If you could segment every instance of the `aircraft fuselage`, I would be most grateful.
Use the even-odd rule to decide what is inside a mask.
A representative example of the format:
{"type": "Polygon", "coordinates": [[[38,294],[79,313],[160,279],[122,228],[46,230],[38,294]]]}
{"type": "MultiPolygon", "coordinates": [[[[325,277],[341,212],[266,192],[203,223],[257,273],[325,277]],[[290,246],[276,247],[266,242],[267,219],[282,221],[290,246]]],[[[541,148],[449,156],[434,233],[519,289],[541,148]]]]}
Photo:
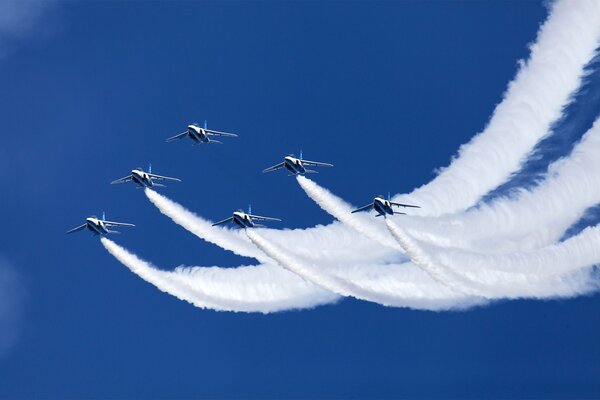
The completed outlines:
{"type": "Polygon", "coordinates": [[[284,159],[284,167],[290,172],[295,175],[298,174],[302,175],[306,173],[306,170],[301,160],[292,156],[286,156],[284,159]]]}
{"type": "Polygon", "coordinates": [[[378,196],[374,199],[373,203],[373,207],[378,214],[381,215],[385,216],[386,214],[391,215],[395,214],[394,213],[394,212],[391,205],[389,201],[384,199],[384,198],[378,196]]]}
{"type": "Polygon", "coordinates": [[[103,222],[103,221],[93,217],[88,217],[90,218],[86,218],[86,226],[88,230],[89,230],[96,235],[104,235],[109,233],[108,230],[103,222]]]}
{"type": "Polygon", "coordinates": [[[251,228],[255,226],[252,220],[249,215],[241,211],[237,211],[233,213],[233,222],[237,225],[242,228],[251,228]]]}
{"type": "Polygon", "coordinates": [[[140,169],[135,168],[137,169],[132,170],[131,173],[132,180],[141,187],[151,187],[155,186],[149,174],[140,169]]]}
{"type": "Polygon", "coordinates": [[[194,124],[190,124],[192,125],[188,125],[188,136],[189,136],[197,143],[206,143],[210,142],[210,140],[205,130],[205,129],[202,128],[194,124]]]}

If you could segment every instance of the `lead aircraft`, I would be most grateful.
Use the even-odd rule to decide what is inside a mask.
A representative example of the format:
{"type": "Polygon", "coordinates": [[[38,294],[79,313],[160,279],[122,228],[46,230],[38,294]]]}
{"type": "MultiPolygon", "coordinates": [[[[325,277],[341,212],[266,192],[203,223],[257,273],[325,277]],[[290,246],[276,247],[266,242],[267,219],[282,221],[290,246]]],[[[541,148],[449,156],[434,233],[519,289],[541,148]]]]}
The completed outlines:
{"type": "Polygon", "coordinates": [[[116,226],[123,226],[134,227],[135,225],[128,223],[109,221],[105,220],[105,214],[103,211],[102,216],[102,220],[95,216],[93,216],[86,218],[86,223],[82,225],[72,229],[65,233],[68,234],[82,230],[86,228],[91,231],[95,235],[105,235],[111,233],[120,233],[120,232],[108,229],[111,227],[116,226]]]}
{"type": "Polygon", "coordinates": [[[125,177],[112,181],[111,184],[117,184],[132,181],[138,185],[138,188],[155,187],[163,187],[166,185],[159,184],[152,181],[155,180],[160,180],[181,181],[180,179],[171,177],[158,175],[151,172],[152,168],[150,163],[148,172],[143,171],[141,167],[134,168],[131,172],[131,174],[125,177]]]}
{"type": "Polygon", "coordinates": [[[187,131],[166,139],[166,142],[169,142],[181,139],[185,137],[189,137],[194,141],[193,145],[197,145],[203,143],[223,143],[219,141],[211,139],[211,136],[237,137],[238,135],[233,133],[229,133],[211,130],[207,129],[207,123],[205,119],[204,123],[204,127],[200,127],[198,123],[193,123],[187,126],[187,131]]]}
{"type": "Polygon", "coordinates": [[[283,162],[267,168],[263,170],[263,173],[270,172],[283,168],[286,168],[291,174],[296,175],[303,175],[309,173],[317,173],[317,171],[306,169],[305,166],[325,166],[332,167],[333,164],[308,160],[304,160],[302,156],[302,150],[300,153],[300,157],[296,158],[294,154],[290,154],[285,157],[283,162]]]}
{"type": "Polygon", "coordinates": [[[228,218],[215,223],[211,226],[216,226],[230,222],[234,222],[239,228],[246,228],[263,227],[263,225],[257,224],[253,221],[281,221],[281,219],[269,217],[260,216],[251,214],[251,208],[249,205],[248,213],[246,213],[240,209],[234,212],[233,212],[232,216],[228,218]]]}
{"type": "Polygon", "coordinates": [[[406,214],[406,213],[394,211],[392,207],[393,206],[409,208],[420,208],[419,206],[400,203],[389,200],[390,196],[388,193],[388,199],[385,199],[383,195],[379,195],[375,197],[373,201],[369,204],[352,211],[352,213],[368,210],[374,209],[378,213],[376,217],[389,215],[400,214],[406,214]]]}

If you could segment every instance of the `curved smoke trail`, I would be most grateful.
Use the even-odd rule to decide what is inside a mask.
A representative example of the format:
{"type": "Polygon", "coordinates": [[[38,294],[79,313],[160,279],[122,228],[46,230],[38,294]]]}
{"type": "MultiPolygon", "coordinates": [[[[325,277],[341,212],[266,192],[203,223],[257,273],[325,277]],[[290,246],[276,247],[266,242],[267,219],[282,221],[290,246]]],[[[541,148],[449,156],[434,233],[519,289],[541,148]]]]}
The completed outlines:
{"type": "Polygon", "coordinates": [[[489,204],[483,204],[476,208],[459,215],[435,218],[405,218],[403,222],[410,234],[421,240],[438,245],[476,250],[485,249],[490,252],[501,253],[531,249],[547,245],[559,239],[568,227],[581,218],[587,209],[600,203],[600,127],[599,118],[573,149],[570,155],[552,164],[549,169],[546,180],[530,191],[524,190],[509,198],[498,198],[489,204]]]}
{"type": "Polygon", "coordinates": [[[429,273],[437,276],[448,285],[460,285],[461,290],[474,295],[479,295],[488,299],[511,298],[540,298],[567,297],[584,294],[598,289],[598,283],[591,279],[592,267],[600,262],[600,228],[589,229],[565,242],[533,251],[498,256],[455,250],[440,249],[424,245],[413,239],[401,228],[388,219],[386,224],[394,236],[410,256],[412,261],[429,273]]]}
{"type": "Polygon", "coordinates": [[[160,270],[106,238],[101,238],[102,243],[108,252],[134,273],[160,290],[192,304],[197,307],[223,311],[271,313],[284,310],[308,308],[337,301],[339,297],[330,292],[311,284],[278,266],[267,264],[234,268],[204,267],[179,267],[172,271],[160,270]]]}
{"type": "Polygon", "coordinates": [[[550,132],[551,124],[559,118],[570,97],[580,85],[584,72],[584,65],[592,59],[600,36],[600,1],[558,1],[553,4],[549,17],[539,30],[536,42],[531,47],[531,55],[510,84],[502,102],[497,106],[486,128],[460,149],[457,157],[434,180],[406,195],[395,196],[395,200],[402,202],[414,201],[423,206],[421,215],[436,216],[460,211],[473,205],[484,195],[505,181],[509,175],[517,170],[527,155],[540,140],[550,132]]]}
{"type": "Polygon", "coordinates": [[[249,229],[245,232],[253,243],[281,266],[286,269],[317,285],[340,295],[377,303],[385,306],[406,307],[425,310],[460,309],[483,303],[483,299],[467,295],[439,284],[418,271],[410,263],[383,265],[361,265],[327,264],[304,259],[288,252],[268,241],[254,230],[249,229]]]}

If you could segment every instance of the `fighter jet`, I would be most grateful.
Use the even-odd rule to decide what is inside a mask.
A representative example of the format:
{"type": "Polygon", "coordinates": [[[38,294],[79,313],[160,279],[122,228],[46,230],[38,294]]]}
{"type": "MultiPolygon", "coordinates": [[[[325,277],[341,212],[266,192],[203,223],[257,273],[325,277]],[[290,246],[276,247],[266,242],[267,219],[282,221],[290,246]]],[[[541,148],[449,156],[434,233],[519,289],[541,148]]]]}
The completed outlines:
{"type": "Polygon", "coordinates": [[[411,208],[420,208],[419,206],[400,203],[394,202],[389,200],[390,196],[388,193],[388,199],[385,199],[383,195],[376,196],[372,202],[351,212],[354,213],[366,210],[374,209],[378,213],[376,217],[389,215],[400,214],[405,214],[407,213],[398,212],[393,210],[392,206],[411,208]]]}
{"type": "Polygon", "coordinates": [[[215,226],[227,223],[232,221],[240,228],[244,228],[263,227],[263,225],[257,224],[253,221],[281,221],[281,219],[269,217],[260,216],[251,214],[251,208],[250,206],[247,213],[246,213],[240,209],[240,210],[235,211],[231,217],[215,223],[211,226],[215,226]]]}
{"type": "Polygon", "coordinates": [[[327,166],[331,167],[333,164],[321,162],[314,161],[304,160],[302,156],[302,152],[300,152],[300,157],[296,158],[293,154],[288,155],[285,157],[283,162],[267,168],[263,170],[263,173],[270,172],[283,168],[286,168],[291,174],[296,175],[303,175],[309,173],[317,173],[317,171],[306,169],[305,166],[327,166]]]}
{"type": "Polygon", "coordinates": [[[82,230],[86,228],[90,230],[94,235],[105,235],[111,233],[119,233],[121,232],[107,229],[114,226],[125,226],[134,227],[135,225],[129,223],[125,223],[109,221],[105,220],[105,214],[103,211],[102,219],[100,219],[95,216],[93,216],[86,218],[86,223],[82,225],[72,229],[67,232],[67,234],[82,230]]]}
{"type": "Polygon", "coordinates": [[[200,127],[198,123],[193,123],[187,126],[187,131],[166,139],[166,142],[169,142],[181,139],[188,136],[194,141],[193,145],[197,145],[203,143],[222,143],[222,142],[209,138],[212,136],[218,136],[237,137],[238,135],[233,133],[229,133],[211,130],[207,129],[207,123],[205,119],[204,123],[204,127],[200,127]]]}
{"type": "Polygon", "coordinates": [[[138,188],[153,187],[163,187],[166,185],[159,184],[154,182],[154,180],[160,180],[181,181],[180,179],[176,178],[158,175],[151,172],[152,168],[151,163],[149,166],[148,172],[143,171],[142,167],[138,167],[132,170],[130,175],[113,181],[112,180],[111,184],[117,184],[132,181],[138,185],[138,188]]]}

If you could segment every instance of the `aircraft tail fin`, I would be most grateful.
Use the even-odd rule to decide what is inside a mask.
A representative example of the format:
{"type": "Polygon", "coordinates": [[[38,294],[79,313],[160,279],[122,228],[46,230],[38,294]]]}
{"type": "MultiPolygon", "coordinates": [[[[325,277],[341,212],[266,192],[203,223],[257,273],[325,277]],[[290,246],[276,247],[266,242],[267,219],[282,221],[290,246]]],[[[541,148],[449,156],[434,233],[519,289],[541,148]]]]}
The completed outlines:
{"type": "Polygon", "coordinates": [[[119,231],[111,230],[107,230],[108,233],[115,234],[121,234],[121,232],[119,231]]]}
{"type": "Polygon", "coordinates": [[[222,142],[217,140],[210,139],[208,143],[211,143],[222,144],[222,142]]]}
{"type": "Polygon", "coordinates": [[[248,207],[248,214],[252,214],[251,208],[251,204],[249,204],[248,207]]]}
{"type": "Polygon", "coordinates": [[[204,122],[204,126],[203,124],[204,129],[207,129],[207,121],[205,118],[204,122]]]}
{"type": "Polygon", "coordinates": [[[314,170],[312,170],[306,169],[305,172],[307,174],[317,174],[318,172],[314,170]]]}
{"type": "Polygon", "coordinates": [[[152,164],[150,163],[149,162],[148,173],[152,173],[152,164]]]}
{"type": "Polygon", "coordinates": [[[103,211],[102,214],[102,220],[105,221],[105,211],[103,211]]]}
{"type": "Polygon", "coordinates": [[[408,215],[406,213],[402,212],[394,211],[393,214],[396,215],[394,214],[408,215]]]}
{"type": "Polygon", "coordinates": [[[303,160],[303,152],[301,149],[299,155],[300,160],[303,160]]]}
{"type": "Polygon", "coordinates": [[[158,187],[166,187],[166,185],[158,183],[153,183],[153,186],[158,187]]]}

